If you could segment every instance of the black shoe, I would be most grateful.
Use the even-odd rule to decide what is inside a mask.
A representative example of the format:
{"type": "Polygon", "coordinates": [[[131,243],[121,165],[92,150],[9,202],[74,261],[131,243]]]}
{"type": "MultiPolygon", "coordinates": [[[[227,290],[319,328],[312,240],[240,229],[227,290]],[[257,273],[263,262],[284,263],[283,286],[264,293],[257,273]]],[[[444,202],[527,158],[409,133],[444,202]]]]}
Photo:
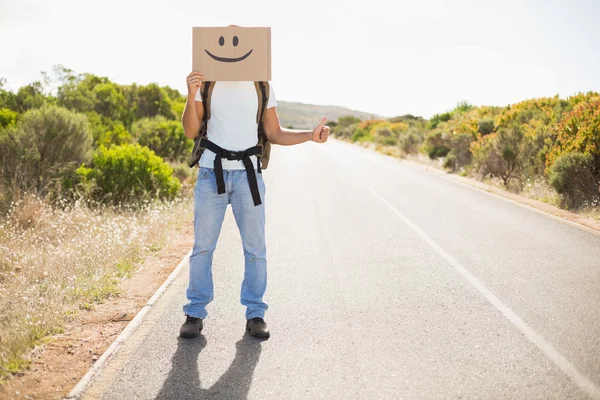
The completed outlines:
{"type": "Polygon", "coordinates": [[[199,336],[201,331],[203,328],[203,320],[199,318],[192,317],[186,314],[186,320],[180,329],[180,337],[187,338],[194,338],[199,336]]]}
{"type": "Polygon", "coordinates": [[[246,329],[250,334],[250,335],[256,338],[263,339],[267,339],[270,337],[270,333],[267,329],[267,325],[263,318],[257,317],[247,320],[246,329]]]}

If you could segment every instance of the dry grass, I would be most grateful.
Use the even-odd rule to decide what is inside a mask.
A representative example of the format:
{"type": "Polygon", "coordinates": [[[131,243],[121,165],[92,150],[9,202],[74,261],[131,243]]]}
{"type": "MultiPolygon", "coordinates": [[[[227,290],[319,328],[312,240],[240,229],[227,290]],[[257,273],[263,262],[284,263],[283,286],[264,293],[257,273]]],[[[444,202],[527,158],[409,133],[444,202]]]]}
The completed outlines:
{"type": "Polygon", "coordinates": [[[541,179],[537,179],[529,182],[529,180],[523,185],[522,190],[519,194],[526,196],[526,197],[541,201],[559,207],[560,205],[560,196],[545,181],[541,179]]]}
{"type": "Polygon", "coordinates": [[[581,211],[582,214],[587,217],[590,218],[600,221],[600,208],[596,207],[597,208],[593,208],[589,207],[581,211]]]}
{"type": "Polygon", "coordinates": [[[376,147],[376,151],[386,155],[398,158],[402,158],[404,156],[399,146],[391,146],[379,145],[376,147]]]}
{"type": "Polygon", "coordinates": [[[159,250],[165,245],[170,233],[181,228],[191,219],[192,207],[189,200],[180,200],[167,204],[147,205],[136,211],[108,209],[92,210],[78,203],[62,210],[53,209],[44,202],[34,197],[26,197],[10,207],[7,218],[0,221],[0,382],[10,374],[20,371],[27,363],[27,355],[34,346],[40,343],[49,335],[60,331],[67,319],[79,309],[92,307],[96,303],[118,293],[118,282],[133,272],[148,253],[159,250]]]}

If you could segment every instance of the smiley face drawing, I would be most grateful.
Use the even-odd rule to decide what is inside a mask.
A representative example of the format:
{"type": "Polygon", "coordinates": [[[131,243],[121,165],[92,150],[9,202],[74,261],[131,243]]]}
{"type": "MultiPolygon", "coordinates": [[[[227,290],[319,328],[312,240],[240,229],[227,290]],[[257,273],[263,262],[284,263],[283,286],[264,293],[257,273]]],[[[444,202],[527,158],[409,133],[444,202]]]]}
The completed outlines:
{"type": "MultiPolygon", "coordinates": [[[[249,57],[253,51],[253,49],[251,49],[245,54],[240,57],[235,58],[231,58],[221,57],[213,54],[205,49],[205,51],[210,57],[216,61],[223,62],[231,63],[238,62],[242,61],[249,57]]],[[[239,43],[239,39],[238,36],[233,36],[232,41],[233,47],[237,47],[239,43]]],[[[220,36],[218,41],[220,46],[223,47],[226,41],[224,36],[220,36]]]]}
{"type": "Polygon", "coordinates": [[[230,25],[223,27],[192,27],[192,70],[201,71],[207,81],[269,81],[271,77],[271,27],[243,27],[230,25]]]}

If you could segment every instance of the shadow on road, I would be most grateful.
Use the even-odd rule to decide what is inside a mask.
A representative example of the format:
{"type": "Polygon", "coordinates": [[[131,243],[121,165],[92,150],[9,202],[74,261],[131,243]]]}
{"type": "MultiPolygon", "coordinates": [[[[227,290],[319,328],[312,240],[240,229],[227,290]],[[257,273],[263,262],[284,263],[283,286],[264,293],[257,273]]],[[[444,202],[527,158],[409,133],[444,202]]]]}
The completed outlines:
{"type": "Polygon", "coordinates": [[[172,360],[172,368],[162,388],[156,398],[157,400],[202,399],[226,399],[239,400],[246,399],[250,388],[254,371],[258,363],[261,352],[261,342],[246,334],[243,338],[236,343],[236,352],[235,357],[228,369],[210,389],[201,389],[200,372],[198,366],[199,354],[206,345],[206,340],[204,335],[197,339],[184,339],[178,338],[178,346],[172,360]]]}

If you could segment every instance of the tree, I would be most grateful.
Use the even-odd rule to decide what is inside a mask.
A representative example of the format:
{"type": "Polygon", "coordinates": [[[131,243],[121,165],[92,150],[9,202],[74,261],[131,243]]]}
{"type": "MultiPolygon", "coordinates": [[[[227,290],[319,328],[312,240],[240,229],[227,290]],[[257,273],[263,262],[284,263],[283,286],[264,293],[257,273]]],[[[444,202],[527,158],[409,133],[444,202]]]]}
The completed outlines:
{"type": "Polygon", "coordinates": [[[132,118],[127,111],[127,106],[122,88],[118,85],[111,82],[97,84],[93,89],[95,99],[95,105],[94,110],[99,114],[109,119],[122,121],[127,125],[131,122],[132,118]]]}
{"type": "Polygon", "coordinates": [[[563,153],[577,152],[591,157],[591,164],[595,178],[600,180],[600,96],[596,96],[586,101],[578,102],[574,109],[565,115],[557,130],[558,134],[546,161],[547,171],[563,153]]]}
{"type": "Polygon", "coordinates": [[[0,129],[3,128],[9,127],[15,125],[18,119],[18,113],[8,108],[0,108],[0,129]]]}
{"type": "Polygon", "coordinates": [[[338,119],[336,126],[333,127],[331,131],[333,135],[340,136],[346,136],[351,137],[353,133],[346,132],[348,127],[358,124],[362,121],[354,116],[350,115],[348,116],[343,116],[338,119]]]}
{"type": "Polygon", "coordinates": [[[151,84],[144,86],[131,85],[125,88],[125,93],[129,107],[133,108],[135,119],[147,118],[161,115],[168,119],[173,120],[177,118],[172,109],[172,101],[169,97],[168,92],[155,83],[151,84]]]}
{"type": "Polygon", "coordinates": [[[22,115],[21,119],[17,126],[1,131],[0,136],[0,160],[2,168],[2,180],[22,190],[35,190],[40,194],[44,194],[50,181],[59,176],[66,168],[78,165],[89,160],[92,148],[91,144],[92,140],[86,117],[56,106],[44,106],[38,109],[28,111],[22,115]]]}
{"type": "Polygon", "coordinates": [[[450,149],[450,153],[452,157],[452,161],[448,161],[447,166],[451,167],[452,170],[455,171],[465,166],[470,164],[472,159],[472,155],[470,149],[471,144],[474,139],[472,134],[462,132],[464,133],[456,133],[450,137],[450,142],[449,146],[451,150],[450,149]]]}
{"type": "Polygon", "coordinates": [[[27,85],[23,86],[15,93],[4,89],[3,87],[6,81],[3,79],[0,80],[0,108],[7,108],[18,113],[22,113],[28,110],[41,107],[44,104],[53,102],[51,98],[44,93],[44,85],[39,81],[35,81],[27,85]]]}
{"type": "Polygon", "coordinates": [[[449,121],[452,117],[450,113],[446,112],[446,113],[439,114],[435,114],[429,122],[427,126],[428,129],[435,129],[441,122],[445,122],[449,121]]]}
{"type": "Polygon", "coordinates": [[[76,76],[69,73],[65,72],[64,82],[57,90],[58,105],[74,111],[85,112],[94,111],[96,103],[96,97],[91,84],[92,76],[78,75],[76,76]]]}
{"type": "MultiPolygon", "coordinates": [[[[506,186],[515,179],[522,184],[527,180],[543,174],[547,154],[558,122],[569,107],[569,102],[556,97],[552,97],[527,100],[505,108],[496,118],[494,132],[485,135],[472,145],[471,149],[476,162],[476,168],[483,174],[501,178],[506,186]]],[[[481,124],[478,122],[477,131],[482,134],[481,124]]],[[[489,110],[492,116],[496,111],[489,110]]]]}
{"type": "Polygon", "coordinates": [[[577,208],[586,205],[598,205],[600,198],[599,183],[593,172],[593,157],[589,154],[584,154],[576,152],[570,152],[561,154],[550,168],[549,175],[549,183],[562,197],[563,205],[569,208],[577,208]]]}
{"type": "Polygon", "coordinates": [[[511,180],[515,178],[521,170],[523,160],[521,156],[523,152],[524,142],[524,136],[520,125],[516,124],[504,128],[495,133],[487,135],[472,144],[471,151],[475,160],[477,169],[484,175],[490,175],[502,179],[504,185],[507,186],[511,180]]]}
{"type": "Polygon", "coordinates": [[[462,102],[458,102],[455,108],[452,112],[452,114],[460,113],[464,113],[474,109],[474,106],[470,104],[466,101],[460,101],[462,102]]]}
{"type": "Polygon", "coordinates": [[[426,136],[422,151],[426,153],[431,160],[441,157],[445,157],[451,150],[450,146],[449,135],[440,131],[432,131],[426,136]]]}
{"type": "Polygon", "coordinates": [[[135,122],[132,127],[132,132],[133,136],[142,146],[146,146],[155,152],[159,156],[172,161],[183,161],[188,158],[193,146],[193,141],[186,137],[182,126],[179,121],[170,121],[162,116],[156,116],[152,118],[145,118],[135,122]]]}
{"type": "Polygon", "coordinates": [[[5,108],[16,112],[16,98],[15,94],[11,91],[4,88],[6,83],[6,78],[0,78],[0,108],[5,108]]]}

